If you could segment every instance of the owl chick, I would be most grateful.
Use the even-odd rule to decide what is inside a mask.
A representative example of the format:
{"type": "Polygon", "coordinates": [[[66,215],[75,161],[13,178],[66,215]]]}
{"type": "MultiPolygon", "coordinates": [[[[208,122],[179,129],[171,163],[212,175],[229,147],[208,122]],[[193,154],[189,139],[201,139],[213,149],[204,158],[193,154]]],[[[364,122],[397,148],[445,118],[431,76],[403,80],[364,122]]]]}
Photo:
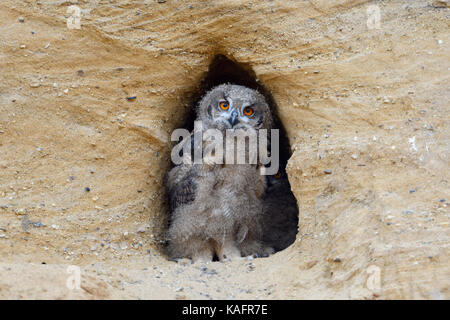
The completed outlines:
{"type": "Polygon", "coordinates": [[[280,170],[275,176],[267,176],[267,186],[265,194],[263,197],[263,215],[262,219],[263,239],[264,245],[278,251],[285,249],[295,241],[298,230],[298,209],[296,199],[291,191],[289,182],[286,174],[284,170],[280,170]]]}
{"type": "MultiPolygon", "coordinates": [[[[171,208],[171,216],[168,234],[168,253],[171,258],[190,258],[194,261],[210,262],[215,254],[220,261],[228,260],[253,254],[265,255],[265,249],[262,243],[262,232],[261,219],[263,210],[261,201],[265,191],[266,177],[260,174],[258,164],[218,164],[204,162],[200,164],[182,164],[175,167],[169,172],[167,182],[171,208]]],[[[197,121],[202,120],[203,130],[217,129],[225,134],[226,130],[271,129],[272,119],[270,109],[263,96],[256,91],[239,85],[224,84],[211,89],[199,103],[197,109],[197,121]]],[[[208,148],[207,142],[204,150],[208,148]]]]}

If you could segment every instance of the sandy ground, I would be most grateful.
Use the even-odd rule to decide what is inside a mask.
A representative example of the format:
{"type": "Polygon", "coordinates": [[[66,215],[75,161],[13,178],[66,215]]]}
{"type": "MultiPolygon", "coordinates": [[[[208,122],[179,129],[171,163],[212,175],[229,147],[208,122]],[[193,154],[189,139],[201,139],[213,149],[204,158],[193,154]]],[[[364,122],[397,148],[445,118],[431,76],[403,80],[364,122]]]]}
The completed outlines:
{"type": "Polygon", "coordinates": [[[254,299],[337,299],[449,299],[450,273],[449,245],[449,69],[449,10],[447,1],[367,1],[363,0],[257,1],[126,1],[2,0],[0,10],[0,298],[63,299],[254,299]],[[268,258],[199,265],[167,261],[161,250],[167,215],[167,200],[163,178],[170,165],[170,132],[184,123],[199,84],[215,54],[223,54],[251,68],[273,96],[290,141],[293,153],[288,166],[289,178],[300,209],[299,235],[293,246],[268,258]],[[76,11],[67,11],[72,4],[81,9],[80,29],[69,29],[67,22],[76,11]],[[80,287],[75,280],[77,271],[80,267],[80,287]]]}

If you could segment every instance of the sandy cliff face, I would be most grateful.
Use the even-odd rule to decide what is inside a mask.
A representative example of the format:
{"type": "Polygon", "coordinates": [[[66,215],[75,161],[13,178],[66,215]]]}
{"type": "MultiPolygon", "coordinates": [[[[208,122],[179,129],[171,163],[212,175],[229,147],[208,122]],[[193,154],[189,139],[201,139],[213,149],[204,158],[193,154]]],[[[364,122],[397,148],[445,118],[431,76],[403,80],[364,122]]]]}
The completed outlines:
{"type": "Polygon", "coordinates": [[[449,10],[446,1],[375,1],[353,0],[325,1],[152,1],[25,1],[5,0],[0,3],[0,298],[282,298],[297,299],[314,298],[450,298],[449,201],[449,10]],[[167,215],[163,177],[170,165],[170,133],[184,123],[200,82],[217,53],[250,67],[274,98],[293,150],[287,172],[300,209],[299,235],[293,246],[268,258],[210,264],[205,267],[167,261],[159,250],[167,215]],[[81,267],[81,289],[69,290],[66,286],[69,264],[81,267]],[[71,4],[81,8],[81,29],[68,29],[67,20],[74,12],[66,12],[71,4]]]}

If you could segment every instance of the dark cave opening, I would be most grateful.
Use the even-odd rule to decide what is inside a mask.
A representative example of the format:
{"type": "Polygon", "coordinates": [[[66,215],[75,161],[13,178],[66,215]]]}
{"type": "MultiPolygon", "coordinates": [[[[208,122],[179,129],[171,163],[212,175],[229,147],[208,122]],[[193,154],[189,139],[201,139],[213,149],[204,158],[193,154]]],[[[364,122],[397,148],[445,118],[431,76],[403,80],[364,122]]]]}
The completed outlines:
{"type": "MultiPolygon", "coordinates": [[[[291,155],[291,148],[284,128],[278,116],[278,109],[275,100],[271,94],[257,78],[255,73],[249,65],[236,62],[229,58],[223,55],[216,55],[213,59],[194,93],[190,96],[191,105],[185,119],[184,129],[192,132],[196,118],[195,107],[203,96],[211,89],[221,84],[227,83],[245,86],[258,91],[264,96],[270,107],[274,121],[273,129],[279,129],[280,170],[279,171],[281,177],[275,176],[267,176],[268,192],[273,190],[272,199],[265,199],[268,209],[273,217],[266,222],[271,226],[264,231],[264,242],[270,243],[276,253],[290,246],[295,241],[298,230],[298,208],[297,201],[291,190],[285,168],[291,155]]],[[[269,198],[268,194],[264,197],[269,198]]]]}

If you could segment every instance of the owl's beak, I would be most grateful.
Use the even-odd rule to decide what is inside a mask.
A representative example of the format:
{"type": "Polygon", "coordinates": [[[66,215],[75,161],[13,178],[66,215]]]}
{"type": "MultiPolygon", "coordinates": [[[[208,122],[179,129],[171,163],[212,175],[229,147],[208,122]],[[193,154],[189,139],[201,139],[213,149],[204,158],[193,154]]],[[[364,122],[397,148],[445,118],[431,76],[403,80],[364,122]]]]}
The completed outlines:
{"type": "Polygon", "coordinates": [[[235,110],[231,113],[231,117],[228,120],[231,125],[232,128],[238,121],[237,116],[238,118],[238,112],[239,111],[235,110]]]}

